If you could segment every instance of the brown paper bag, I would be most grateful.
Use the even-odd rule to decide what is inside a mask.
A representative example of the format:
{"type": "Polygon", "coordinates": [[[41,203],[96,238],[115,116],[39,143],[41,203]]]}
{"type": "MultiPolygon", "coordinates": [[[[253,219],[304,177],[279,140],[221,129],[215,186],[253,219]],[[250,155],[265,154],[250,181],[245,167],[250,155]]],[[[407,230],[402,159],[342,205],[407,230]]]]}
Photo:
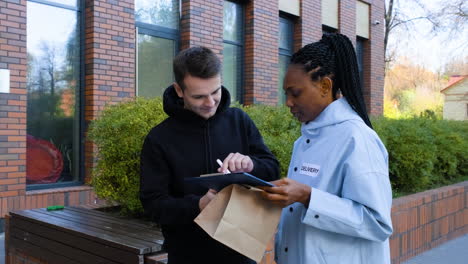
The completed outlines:
{"type": "Polygon", "coordinates": [[[260,194],[261,190],[254,188],[249,189],[240,185],[235,184],[227,187],[217,194],[215,198],[211,201],[197,217],[194,221],[213,238],[229,247],[254,260],[260,262],[266,249],[268,243],[274,234],[278,225],[282,208],[262,198],[260,194]]]}

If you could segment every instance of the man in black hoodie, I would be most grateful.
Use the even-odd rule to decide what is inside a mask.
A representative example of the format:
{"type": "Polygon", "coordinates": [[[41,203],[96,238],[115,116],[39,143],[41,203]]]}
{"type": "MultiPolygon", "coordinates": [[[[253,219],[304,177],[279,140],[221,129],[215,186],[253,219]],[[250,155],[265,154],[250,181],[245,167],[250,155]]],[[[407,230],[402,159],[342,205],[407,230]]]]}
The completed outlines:
{"type": "Polygon", "coordinates": [[[220,60],[210,49],[202,47],[193,47],[180,52],[174,60],[173,65],[176,82],[165,90],[163,99],[164,111],[170,116],[151,130],[145,139],[141,154],[140,199],[146,212],[150,213],[155,221],[160,223],[165,239],[164,248],[168,253],[169,264],[196,264],[200,263],[245,264],[254,262],[213,239],[207,234],[193,221],[200,212],[217,195],[214,190],[202,190],[190,193],[184,187],[184,178],[197,177],[202,174],[226,171],[228,169],[232,172],[247,172],[268,181],[277,179],[279,175],[279,166],[278,162],[264,143],[258,129],[246,113],[237,108],[230,108],[230,96],[228,90],[222,86],[220,74],[221,66],[220,60]],[[215,162],[218,158],[224,161],[221,167],[215,162]]]}

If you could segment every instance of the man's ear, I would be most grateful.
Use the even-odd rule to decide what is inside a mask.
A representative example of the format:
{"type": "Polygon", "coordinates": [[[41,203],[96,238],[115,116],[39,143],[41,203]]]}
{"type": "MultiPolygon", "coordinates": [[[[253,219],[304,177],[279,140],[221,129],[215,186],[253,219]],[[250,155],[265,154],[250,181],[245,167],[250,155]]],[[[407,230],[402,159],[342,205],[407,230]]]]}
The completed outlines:
{"type": "Polygon", "coordinates": [[[177,94],[180,98],[183,98],[183,91],[181,87],[176,83],[178,82],[174,82],[173,85],[177,94]]]}
{"type": "Polygon", "coordinates": [[[332,94],[332,90],[333,82],[329,77],[323,77],[320,82],[321,86],[321,92],[320,90],[322,97],[324,97],[332,94]]]}

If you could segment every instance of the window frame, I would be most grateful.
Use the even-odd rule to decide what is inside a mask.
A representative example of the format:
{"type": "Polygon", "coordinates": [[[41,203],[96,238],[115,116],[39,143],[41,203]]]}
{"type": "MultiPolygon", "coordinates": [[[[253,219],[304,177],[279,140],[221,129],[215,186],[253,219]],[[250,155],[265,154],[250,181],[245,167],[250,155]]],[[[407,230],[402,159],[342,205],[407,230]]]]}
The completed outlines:
{"type": "MultiPolygon", "coordinates": [[[[230,2],[240,6],[241,12],[239,20],[241,25],[239,26],[240,30],[239,34],[241,37],[241,41],[224,40],[224,22],[223,25],[223,45],[227,44],[235,46],[240,49],[240,59],[238,68],[240,81],[239,82],[238,87],[236,87],[236,98],[239,103],[243,104],[245,100],[244,99],[245,92],[243,88],[245,79],[244,77],[245,55],[245,6],[241,1],[225,0],[223,2],[223,14],[224,12],[224,2],[230,2]]],[[[224,54],[224,47],[223,52],[224,54]]]]}
{"type": "MultiPolygon", "coordinates": [[[[291,38],[290,39],[291,41],[288,49],[281,48],[278,41],[278,75],[279,73],[280,66],[279,64],[280,60],[280,56],[285,56],[291,58],[294,53],[294,29],[295,23],[293,17],[287,15],[281,12],[280,13],[279,17],[278,30],[278,38],[280,35],[280,31],[281,23],[284,22],[288,25],[288,27],[290,34],[291,38]]],[[[278,77],[278,105],[283,105],[286,101],[286,97],[281,95],[284,93],[280,90],[280,86],[279,79],[278,77]]]]}
{"type": "MultiPolygon", "coordinates": [[[[83,142],[82,142],[85,137],[85,130],[86,126],[84,108],[85,110],[85,92],[84,94],[85,86],[85,61],[84,57],[85,51],[85,11],[85,0],[77,0],[77,4],[76,7],[44,0],[27,0],[25,3],[32,2],[49,6],[61,8],[78,12],[77,16],[79,25],[79,32],[78,37],[80,46],[78,60],[80,73],[79,74],[77,89],[78,96],[77,97],[78,102],[76,102],[78,109],[77,121],[78,125],[78,140],[77,145],[78,149],[77,172],[77,180],[65,182],[38,184],[25,184],[26,191],[30,191],[61,188],[79,186],[83,186],[85,177],[85,147],[83,142]]],[[[27,13],[26,18],[27,20],[27,13]]]]}
{"type": "Polygon", "coordinates": [[[148,35],[152,37],[161,38],[175,41],[174,42],[174,58],[179,51],[180,45],[180,27],[181,13],[180,15],[181,9],[181,1],[179,1],[179,21],[178,29],[174,29],[156,25],[143,22],[135,21],[135,34],[136,32],[135,39],[135,96],[139,96],[139,87],[138,78],[139,80],[138,72],[139,68],[138,57],[138,35],[141,34],[148,35]]]}

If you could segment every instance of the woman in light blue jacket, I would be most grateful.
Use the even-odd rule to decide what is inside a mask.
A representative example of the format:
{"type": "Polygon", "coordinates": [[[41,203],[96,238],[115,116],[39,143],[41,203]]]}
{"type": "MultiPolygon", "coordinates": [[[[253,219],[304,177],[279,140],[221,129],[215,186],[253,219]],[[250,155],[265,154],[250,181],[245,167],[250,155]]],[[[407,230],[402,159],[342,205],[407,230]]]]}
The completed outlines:
{"type": "Polygon", "coordinates": [[[388,155],[385,147],[373,129],[367,113],[361,89],[356,56],[351,42],[346,36],[339,34],[325,34],[320,41],[305,46],[292,56],[284,82],[284,88],[287,98],[286,104],[294,116],[302,123],[301,136],[295,143],[287,177],[274,182],[278,187],[265,188],[264,197],[284,207],[276,239],[276,259],[278,264],[316,264],[320,263],[335,264],[351,264],[355,263],[382,264],[390,263],[390,256],[388,239],[392,232],[391,213],[392,196],[388,173],[388,155]]]}

